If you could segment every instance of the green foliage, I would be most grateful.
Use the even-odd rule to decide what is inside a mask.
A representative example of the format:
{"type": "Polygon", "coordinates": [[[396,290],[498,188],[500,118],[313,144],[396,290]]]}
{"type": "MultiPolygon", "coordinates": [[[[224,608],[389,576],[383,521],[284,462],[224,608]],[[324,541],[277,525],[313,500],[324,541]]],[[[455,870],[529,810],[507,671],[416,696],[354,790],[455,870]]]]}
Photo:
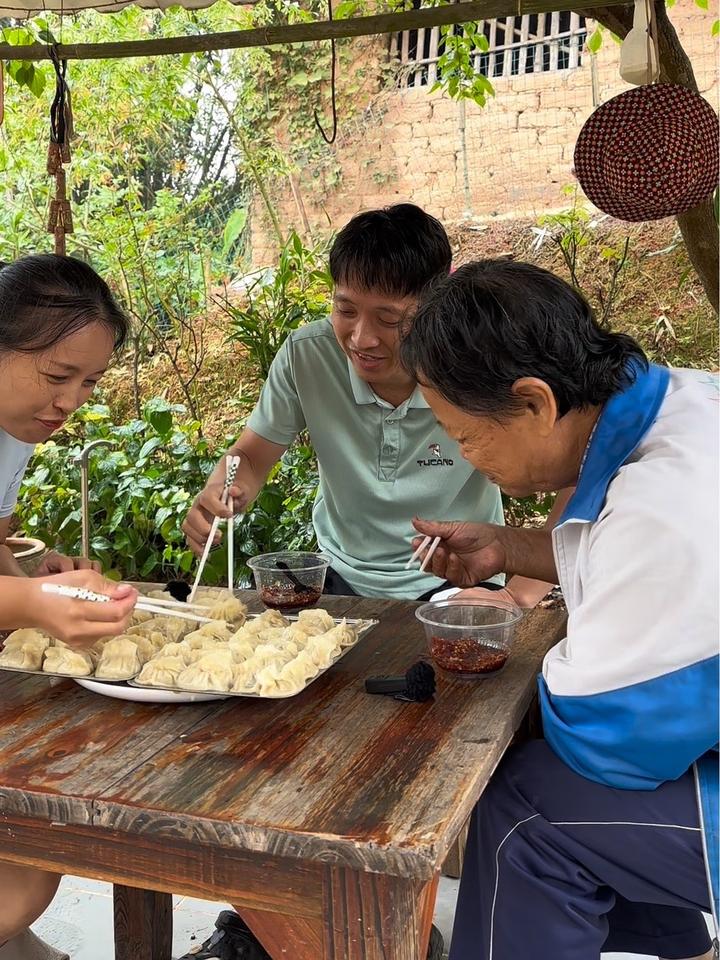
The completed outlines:
{"type": "Polygon", "coordinates": [[[488,78],[475,70],[475,59],[478,53],[483,53],[489,51],[489,41],[480,30],[478,23],[468,22],[459,27],[452,25],[441,26],[441,34],[444,50],[438,61],[438,72],[440,79],[435,83],[430,92],[440,89],[444,90],[450,97],[457,100],[468,99],[483,107],[489,98],[495,95],[494,87],[488,78]]]}
{"type": "Polygon", "coordinates": [[[277,267],[262,273],[248,290],[246,302],[232,302],[227,298],[220,303],[229,320],[229,340],[244,345],[248,362],[255,366],[260,379],[266,379],[273,359],[289,334],[301,324],[328,316],[331,279],[326,268],[327,243],[311,249],[306,248],[297,234],[293,231],[281,250],[277,267]]]}
{"type": "Polygon", "coordinates": [[[586,290],[580,275],[586,271],[587,265],[584,261],[584,252],[590,248],[594,253],[597,248],[595,242],[601,221],[607,218],[591,214],[580,199],[576,185],[564,188],[564,193],[572,199],[572,205],[565,210],[540,217],[537,228],[533,228],[535,234],[534,249],[539,250],[547,240],[554,244],[560,251],[569,273],[572,285],[594,304],[599,322],[608,326],[619,291],[618,286],[627,263],[630,246],[630,237],[626,236],[623,241],[616,244],[607,243],[599,249],[598,256],[600,262],[594,265],[593,274],[597,282],[594,291],[586,290]]]}
{"type": "MultiPolygon", "coordinates": [[[[175,577],[190,578],[197,562],[187,547],[180,527],[196,492],[203,486],[219,455],[198,433],[198,423],[184,418],[185,409],[157,398],[146,403],[142,418],[120,426],[113,424],[107,406],[88,406],[74,416],[63,439],[40,446],[20,491],[18,514],[25,531],[71,555],[80,553],[81,533],[79,470],[74,461],[84,444],[95,439],[109,439],[114,446],[96,448],[90,459],[91,551],[113,578],[164,581],[175,577]]],[[[238,573],[247,577],[246,559],[253,554],[286,546],[298,548],[315,546],[310,515],[318,478],[313,455],[306,444],[294,447],[274,469],[268,483],[246,515],[236,520],[236,546],[238,550],[238,573]]],[[[226,574],[225,553],[220,549],[210,556],[205,582],[220,583],[226,574]]]]}

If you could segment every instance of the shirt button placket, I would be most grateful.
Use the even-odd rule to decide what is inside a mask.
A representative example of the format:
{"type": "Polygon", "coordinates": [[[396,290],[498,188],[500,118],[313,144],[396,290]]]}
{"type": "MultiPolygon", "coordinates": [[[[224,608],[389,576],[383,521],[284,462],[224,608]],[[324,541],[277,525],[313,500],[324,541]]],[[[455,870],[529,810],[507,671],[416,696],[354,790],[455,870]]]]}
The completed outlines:
{"type": "Polygon", "coordinates": [[[399,423],[395,420],[385,419],[383,424],[382,443],[380,461],[380,479],[392,483],[396,477],[399,459],[399,423]]]}

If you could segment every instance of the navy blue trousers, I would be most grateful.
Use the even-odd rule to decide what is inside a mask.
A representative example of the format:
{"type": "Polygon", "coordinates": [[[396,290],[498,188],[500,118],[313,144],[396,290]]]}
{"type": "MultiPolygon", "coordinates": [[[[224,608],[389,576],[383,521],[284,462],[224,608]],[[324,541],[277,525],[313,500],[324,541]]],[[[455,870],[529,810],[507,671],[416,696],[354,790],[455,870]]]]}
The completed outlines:
{"type": "Polygon", "coordinates": [[[555,755],[544,741],[533,741],[509,752],[473,813],[452,938],[450,960],[597,960],[603,952],[624,952],[680,960],[704,954],[712,944],[701,912],[711,910],[692,772],[653,791],[626,791],[600,785],[576,774],[555,755]]]}

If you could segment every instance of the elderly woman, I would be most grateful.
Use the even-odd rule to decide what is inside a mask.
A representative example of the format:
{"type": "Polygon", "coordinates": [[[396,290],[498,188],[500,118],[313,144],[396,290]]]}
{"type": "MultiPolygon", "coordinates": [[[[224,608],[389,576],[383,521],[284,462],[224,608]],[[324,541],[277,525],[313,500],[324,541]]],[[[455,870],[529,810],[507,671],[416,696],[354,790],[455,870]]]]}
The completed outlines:
{"type": "Polygon", "coordinates": [[[483,261],[462,267],[427,295],[402,346],[403,363],[421,384],[428,404],[469,463],[515,497],[577,485],[555,531],[505,529],[487,524],[415,523],[419,532],[444,537],[431,563],[434,574],[464,586],[498,573],[520,571],[561,584],[569,611],[567,637],[546,655],[539,684],[545,738],[509,754],[476,808],[461,886],[450,960],[592,960],[608,950],[672,958],[703,956],[711,945],[701,912],[712,910],[711,878],[717,895],[717,761],[712,752],[718,742],[718,387],[712,376],[651,365],[632,338],[600,328],[584,298],[559,278],[533,265],[507,261],[483,261]]]}

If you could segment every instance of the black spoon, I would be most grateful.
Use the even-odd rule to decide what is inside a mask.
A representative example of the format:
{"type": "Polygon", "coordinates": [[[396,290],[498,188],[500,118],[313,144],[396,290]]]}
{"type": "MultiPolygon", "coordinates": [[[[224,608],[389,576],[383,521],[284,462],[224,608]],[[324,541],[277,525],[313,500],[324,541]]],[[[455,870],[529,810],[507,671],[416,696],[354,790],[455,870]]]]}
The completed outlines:
{"type": "Polygon", "coordinates": [[[295,593],[305,593],[313,589],[302,583],[289,568],[288,564],[284,561],[278,560],[276,564],[278,568],[283,571],[287,579],[293,584],[295,593]]]}

